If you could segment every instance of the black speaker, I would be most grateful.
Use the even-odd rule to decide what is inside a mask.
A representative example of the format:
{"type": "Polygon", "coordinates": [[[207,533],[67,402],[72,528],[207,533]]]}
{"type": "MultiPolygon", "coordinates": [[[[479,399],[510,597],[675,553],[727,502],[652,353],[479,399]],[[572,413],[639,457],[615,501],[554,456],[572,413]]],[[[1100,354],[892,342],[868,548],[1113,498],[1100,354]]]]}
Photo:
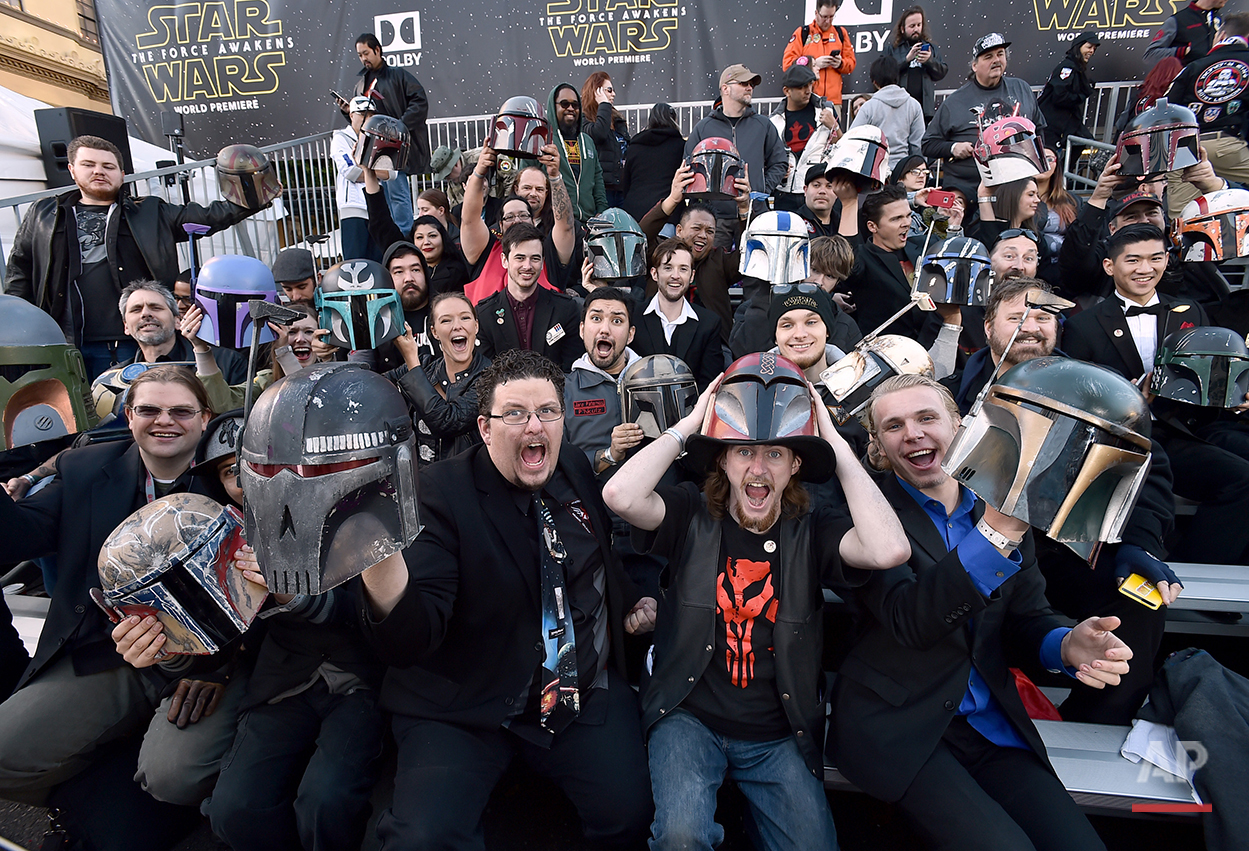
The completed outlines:
{"type": "Polygon", "coordinates": [[[111,142],[118,147],[122,154],[122,166],[125,173],[133,173],[133,165],[125,118],[77,108],[54,108],[34,111],[41,151],[49,188],[73,185],[73,180],[68,169],[67,149],[70,142],[79,135],[94,135],[111,142]]]}

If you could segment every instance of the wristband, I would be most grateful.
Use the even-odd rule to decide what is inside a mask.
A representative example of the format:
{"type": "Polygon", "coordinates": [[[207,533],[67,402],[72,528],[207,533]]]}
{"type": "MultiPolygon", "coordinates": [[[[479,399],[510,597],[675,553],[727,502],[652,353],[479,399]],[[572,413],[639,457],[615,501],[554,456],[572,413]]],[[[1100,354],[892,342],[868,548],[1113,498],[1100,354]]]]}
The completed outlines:
{"type": "Polygon", "coordinates": [[[21,478],[27,481],[32,488],[39,483],[42,479],[34,476],[30,473],[22,474],[21,478]]]}
{"type": "Polygon", "coordinates": [[[989,541],[989,543],[999,550],[1013,550],[1018,547],[1022,540],[1011,540],[1005,535],[992,528],[984,518],[982,517],[977,523],[975,528],[989,541]]]}
{"type": "Polygon", "coordinates": [[[996,196],[977,196],[977,203],[993,203],[997,201],[996,196]]]}
{"type": "Polygon", "coordinates": [[[662,433],[672,437],[677,441],[679,452],[684,452],[685,448],[686,439],[682,433],[674,426],[667,429],[662,433]]]}
{"type": "Polygon", "coordinates": [[[611,449],[610,446],[603,450],[602,459],[604,461],[610,466],[614,466],[618,463],[611,453],[611,449]]]}

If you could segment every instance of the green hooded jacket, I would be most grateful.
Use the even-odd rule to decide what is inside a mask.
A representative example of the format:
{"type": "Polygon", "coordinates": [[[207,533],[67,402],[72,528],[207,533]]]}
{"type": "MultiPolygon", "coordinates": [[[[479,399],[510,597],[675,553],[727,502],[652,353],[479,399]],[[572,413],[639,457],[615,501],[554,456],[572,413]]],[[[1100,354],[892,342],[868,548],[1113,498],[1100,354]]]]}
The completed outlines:
{"type": "MultiPolygon", "coordinates": [[[[580,105],[580,95],[572,83],[558,84],[549,94],[546,107],[554,138],[560,153],[560,172],[570,197],[576,217],[583,223],[607,208],[604,180],[595,142],[588,134],[578,131],[578,141],[581,159],[580,174],[575,174],[570,164],[560,131],[556,106],[556,93],[563,88],[568,88],[580,105]]],[[[583,125],[580,116],[577,122],[578,129],[583,125]]]]}

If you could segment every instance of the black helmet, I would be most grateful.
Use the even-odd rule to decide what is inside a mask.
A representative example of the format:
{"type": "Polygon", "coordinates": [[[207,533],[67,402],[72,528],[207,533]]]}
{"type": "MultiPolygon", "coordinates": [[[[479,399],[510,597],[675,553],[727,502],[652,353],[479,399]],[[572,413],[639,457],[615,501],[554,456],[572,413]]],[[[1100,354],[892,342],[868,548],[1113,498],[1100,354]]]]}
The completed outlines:
{"type": "Polygon", "coordinates": [[[1158,396],[1187,404],[1220,408],[1234,408],[1245,403],[1249,387],[1249,350],[1243,337],[1228,328],[1204,326],[1180,330],[1166,337],[1158,351],[1152,379],[1152,390],[1158,396]]]}
{"type": "Polygon", "coordinates": [[[967,237],[954,237],[944,241],[922,259],[917,289],[928,293],[936,303],[975,306],[987,305],[990,290],[991,274],[991,262],[988,250],[980,241],[967,237]]]}
{"type": "Polygon", "coordinates": [[[1188,108],[1170,103],[1163,97],[1152,107],[1131,120],[1121,135],[1117,150],[1121,176],[1142,176],[1180,170],[1199,163],[1200,159],[1198,148],[1199,130],[1195,114],[1188,108]]]}
{"type": "Polygon", "coordinates": [[[272,592],[321,594],[409,545],[419,532],[414,434],[407,403],[392,382],[355,363],[329,363],[306,368],[271,385],[258,399],[246,425],[239,455],[248,542],[253,546],[272,592]]]}
{"type": "Polygon", "coordinates": [[[355,162],[364,167],[392,171],[401,169],[407,161],[410,140],[407,128],[401,120],[387,115],[375,114],[364,120],[354,151],[355,162]]]}

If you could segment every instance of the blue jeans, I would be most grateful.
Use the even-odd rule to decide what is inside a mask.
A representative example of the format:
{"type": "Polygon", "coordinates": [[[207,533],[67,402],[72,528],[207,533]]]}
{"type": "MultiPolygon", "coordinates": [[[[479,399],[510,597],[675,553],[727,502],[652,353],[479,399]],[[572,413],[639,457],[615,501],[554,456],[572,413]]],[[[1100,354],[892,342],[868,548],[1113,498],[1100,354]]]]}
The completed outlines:
{"type": "Polygon", "coordinates": [[[414,220],[414,211],[408,175],[397,171],[393,177],[382,185],[394,223],[406,238],[410,238],[412,232],[414,220]]]}
{"type": "Polygon", "coordinates": [[[652,726],[648,743],[650,772],[655,805],[650,849],[713,849],[724,841],[724,828],[714,821],[718,790],[726,777],[735,781],[748,802],[757,832],[756,846],[768,851],[824,849],[837,850],[835,827],[821,781],[810,772],[793,736],[766,742],[727,738],[709,729],[688,712],[678,709],[652,726]]]}
{"type": "Polygon", "coordinates": [[[344,260],[359,259],[370,259],[380,264],[383,254],[373,242],[368,231],[368,219],[350,217],[340,219],[341,246],[344,260]]]}
{"type": "Polygon", "coordinates": [[[113,342],[104,341],[84,343],[80,350],[84,361],[89,382],[93,380],[112,366],[129,361],[134,358],[138,350],[136,341],[130,339],[113,342]]]}

